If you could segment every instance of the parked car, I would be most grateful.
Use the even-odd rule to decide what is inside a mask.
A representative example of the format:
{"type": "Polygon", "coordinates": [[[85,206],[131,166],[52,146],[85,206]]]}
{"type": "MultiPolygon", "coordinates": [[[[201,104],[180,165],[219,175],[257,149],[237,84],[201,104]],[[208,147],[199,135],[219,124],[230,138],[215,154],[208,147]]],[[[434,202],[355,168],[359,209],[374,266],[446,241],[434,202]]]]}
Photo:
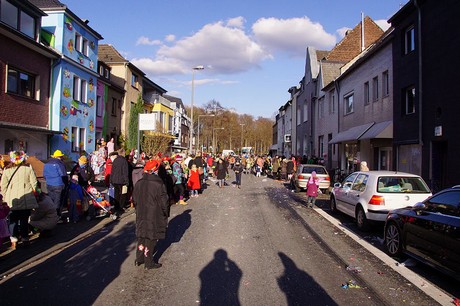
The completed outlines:
{"type": "Polygon", "coordinates": [[[384,233],[384,240],[386,249],[389,255],[394,256],[398,256],[404,253],[420,261],[446,273],[460,280],[460,186],[456,186],[439,192],[422,202],[416,204],[412,207],[397,209],[389,212],[386,219],[384,233]]]}
{"type": "Polygon", "coordinates": [[[291,181],[291,185],[296,192],[300,192],[301,190],[305,190],[308,181],[311,176],[311,174],[314,170],[316,172],[317,176],[320,180],[319,185],[319,189],[324,193],[329,193],[330,183],[330,177],[325,167],[321,165],[311,164],[301,164],[297,166],[297,172],[292,176],[291,181]]]}
{"type": "Polygon", "coordinates": [[[346,177],[342,183],[335,183],[330,196],[330,208],[332,212],[340,211],[356,219],[356,222],[359,229],[363,230],[367,229],[371,221],[380,221],[384,222],[389,211],[395,209],[414,205],[418,202],[422,201],[432,195],[427,185],[421,177],[417,175],[407,173],[390,171],[365,171],[361,172],[355,172],[346,177]]]}

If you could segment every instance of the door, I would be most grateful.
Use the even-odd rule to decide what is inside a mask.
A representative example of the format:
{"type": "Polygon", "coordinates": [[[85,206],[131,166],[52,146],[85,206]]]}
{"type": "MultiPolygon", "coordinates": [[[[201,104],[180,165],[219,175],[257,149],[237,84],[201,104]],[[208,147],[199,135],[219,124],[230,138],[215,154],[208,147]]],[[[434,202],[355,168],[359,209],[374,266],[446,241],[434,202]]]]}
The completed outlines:
{"type": "Polygon", "coordinates": [[[381,147],[383,148],[379,148],[378,165],[378,170],[392,170],[392,163],[391,165],[392,157],[392,148],[390,147],[381,147]]]}

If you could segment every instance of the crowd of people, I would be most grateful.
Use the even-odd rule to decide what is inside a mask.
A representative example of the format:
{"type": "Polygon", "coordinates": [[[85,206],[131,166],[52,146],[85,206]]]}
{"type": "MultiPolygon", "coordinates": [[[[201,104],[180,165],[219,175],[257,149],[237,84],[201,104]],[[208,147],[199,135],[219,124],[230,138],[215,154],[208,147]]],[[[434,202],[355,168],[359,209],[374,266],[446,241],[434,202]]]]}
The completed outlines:
{"type": "MultiPolygon", "coordinates": [[[[77,223],[84,217],[90,219],[95,216],[91,201],[102,201],[97,204],[103,208],[105,204],[113,215],[120,216],[129,207],[136,207],[136,233],[137,239],[136,266],[144,264],[146,269],[153,269],[162,266],[153,261],[151,256],[157,241],[164,238],[171,205],[187,205],[191,199],[202,196],[210,179],[219,188],[230,186],[242,189],[243,175],[268,176],[281,181],[289,181],[299,163],[303,162],[312,163],[313,161],[292,157],[261,155],[216,155],[198,151],[194,154],[185,155],[180,153],[165,155],[161,153],[151,154],[134,150],[127,153],[122,149],[115,150],[113,138],[108,142],[100,139],[97,150],[89,155],[83,154],[73,163],[70,171],[66,168],[65,155],[59,150],[55,150],[43,167],[43,178],[38,179],[33,168],[27,162],[27,155],[23,152],[10,152],[8,162],[2,158],[0,162],[1,177],[0,198],[0,240],[10,239],[12,250],[20,242],[24,245],[29,244],[30,235],[38,232],[40,236],[49,236],[58,223],[77,223]],[[106,194],[99,194],[94,185],[106,190],[106,194]],[[229,178],[233,172],[235,180],[229,183],[229,178]]],[[[313,205],[316,196],[314,191],[308,199],[313,205]]],[[[312,183],[318,184],[313,178],[312,183]]]]}

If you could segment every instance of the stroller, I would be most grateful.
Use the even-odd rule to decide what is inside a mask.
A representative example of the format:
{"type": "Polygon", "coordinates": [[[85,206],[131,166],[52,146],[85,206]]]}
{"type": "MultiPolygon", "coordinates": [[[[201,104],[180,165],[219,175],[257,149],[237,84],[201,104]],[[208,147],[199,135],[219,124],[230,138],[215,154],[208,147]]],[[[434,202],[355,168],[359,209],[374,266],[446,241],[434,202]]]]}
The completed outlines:
{"type": "Polygon", "coordinates": [[[85,195],[87,196],[89,201],[88,214],[86,218],[88,221],[94,218],[110,216],[112,220],[116,220],[118,216],[114,213],[112,205],[110,207],[110,202],[106,200],[100,192],[93,186],[89,185],[86,190],[83,189],[85,195]]]}

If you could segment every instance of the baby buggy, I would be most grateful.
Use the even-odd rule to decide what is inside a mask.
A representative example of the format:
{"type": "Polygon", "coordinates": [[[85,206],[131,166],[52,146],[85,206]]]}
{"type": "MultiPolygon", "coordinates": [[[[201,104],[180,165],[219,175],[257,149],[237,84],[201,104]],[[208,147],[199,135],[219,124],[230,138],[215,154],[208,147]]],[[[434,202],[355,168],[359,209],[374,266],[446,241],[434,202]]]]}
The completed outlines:
{"type": "Polygon", "coordinates": [[[93,186],[89,185],[86,190],[83,189],[85,194],[88,198],[89,204],[88,213],[86,218],[88,221],[94,218],[110,216],[112,220],[116,220],[118,216],[114,213],[112,205],[110,207],[110,202],[106,200],[100,192],[93,186]]]}

